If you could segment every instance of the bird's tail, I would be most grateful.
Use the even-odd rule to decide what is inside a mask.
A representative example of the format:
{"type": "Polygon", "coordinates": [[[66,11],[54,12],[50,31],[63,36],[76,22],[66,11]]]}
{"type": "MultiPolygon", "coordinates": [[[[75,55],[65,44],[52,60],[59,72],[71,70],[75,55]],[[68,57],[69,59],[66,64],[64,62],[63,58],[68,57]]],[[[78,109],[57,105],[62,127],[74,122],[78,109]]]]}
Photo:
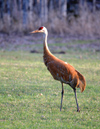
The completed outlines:
{"type": "Polygon", "coordinates": [[[77,88],[80,88],[81,90],[82,93],[84,91],[86,86],[86,82],[84,76],[81,74],[76,70],[77,74],[79,78],[79,84],[77,88]]]}

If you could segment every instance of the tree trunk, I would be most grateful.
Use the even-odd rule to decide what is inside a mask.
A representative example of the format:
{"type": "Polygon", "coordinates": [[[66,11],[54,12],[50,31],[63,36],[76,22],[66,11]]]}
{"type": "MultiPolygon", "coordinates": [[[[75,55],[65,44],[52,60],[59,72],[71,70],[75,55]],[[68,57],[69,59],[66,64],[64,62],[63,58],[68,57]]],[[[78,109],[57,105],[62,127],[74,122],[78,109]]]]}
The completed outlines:
{"type": "Polygon", "coordinates": [[[40,0],[40,16],[42,24],[46,22],[47,22],[48,18],[48,13],[47,4],[47,0],[40,0]]]}
{"type": "Polygon", "coordinates": [[[28,5],[29,1],[27,0],[23,0],[23,24],[27,24],[27,13],[28,5]]]}
{"type": "Polygon", "coordinates": [[[68,16],[67,15],[67,0],[61,0],[61,4],[60,2],[61,6],[61,7],[60,11],[61,9],[61,15],[64,17],[68,16]]]}
{"type": "Polygon", "coordinates": [[[3,18],[3,11],[4,1],[2,0],[0,0],[0,18],[4,19],[3,18]]]}
{"type": "Polygon", "coordinates": [[[50,0],[49,3],[49,12],[52,12],[54,8],[53,1],[54,0],[50,0]]]}
{"type": "Polygon", "coordinates": [[[11,14],[10,9],[10,0],[7,0],[6,5],[7,10],[7,14],[10,15],[11,14]]]}
{"type": "Polygon", "coordinates": [[[96,0],[93,0],[93,12],[97,11],[96,10],[96,0]]]}

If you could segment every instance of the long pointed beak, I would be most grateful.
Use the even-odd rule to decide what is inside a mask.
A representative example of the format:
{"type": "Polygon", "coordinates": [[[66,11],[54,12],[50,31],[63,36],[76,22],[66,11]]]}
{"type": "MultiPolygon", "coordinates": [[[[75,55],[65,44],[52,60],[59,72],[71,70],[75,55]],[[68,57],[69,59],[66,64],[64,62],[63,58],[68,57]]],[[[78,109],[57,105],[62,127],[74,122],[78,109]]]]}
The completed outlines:
{"type": "Polygon", "coordinates": [[[40,30],[36,30],[31,32],[29,33],[37,33],[42,31],[40,30]]]}

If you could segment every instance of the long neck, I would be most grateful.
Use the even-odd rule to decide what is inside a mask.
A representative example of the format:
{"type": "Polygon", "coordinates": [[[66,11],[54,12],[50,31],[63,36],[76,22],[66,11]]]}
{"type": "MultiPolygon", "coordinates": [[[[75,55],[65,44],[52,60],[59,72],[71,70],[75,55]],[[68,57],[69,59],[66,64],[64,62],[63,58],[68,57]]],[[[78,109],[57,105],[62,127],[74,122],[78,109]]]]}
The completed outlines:
{"type": "Polygon", "coordinates": [[[45,36],[44,39],[45,37],[44,44],[44,57],[43,55],[45,65],[47,66],[48,63],[56,59],[57,59],[50,51],[48,47],[47,40],[47,34],[43,35],[45,36]]]}
{"type": "Polygon", "coordinates": [[[50,54],[51,56],[51,53],[48,47],[47,40],[47,36],[49,35],[45,34],[44,35],[44,39],[45,37],[44,42],[44,56],[46,53],[46,55],[50,54]]]}

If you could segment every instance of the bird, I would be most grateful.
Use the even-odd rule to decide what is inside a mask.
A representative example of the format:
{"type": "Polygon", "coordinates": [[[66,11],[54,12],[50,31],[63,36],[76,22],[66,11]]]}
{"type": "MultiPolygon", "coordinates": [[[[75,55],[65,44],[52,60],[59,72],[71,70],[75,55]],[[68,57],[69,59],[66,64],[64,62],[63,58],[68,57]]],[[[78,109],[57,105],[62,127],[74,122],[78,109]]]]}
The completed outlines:
{"type": "Polygon", "coordinates": [[[80,88],[81,92],[83,92],[85,90],[86,86],[86,81],[84,76],[79,72],[71,65],[69,63],[65,62],[62,60],[61,60],[52,54],[49,49],[47,41],[48,33],[47,28],[43,26],[40,26],[42,27],[38,27],[40,28],[31,32],[32,33],[43,33],[44,37],[43,48],[43,57],[44,63],[46,66],[49,72],[50,72],[54,79],[61,82],[62,89],[61,94],[61,99],[60,112],[62,109],[63,98],[64,92],[64,85],[62,84],[67,84],[73,89],[75,96],[76,103],[77,107],[77,112],[80,112],[80,109],[78,104],[77,97],[76,88],[80,88]]]}

